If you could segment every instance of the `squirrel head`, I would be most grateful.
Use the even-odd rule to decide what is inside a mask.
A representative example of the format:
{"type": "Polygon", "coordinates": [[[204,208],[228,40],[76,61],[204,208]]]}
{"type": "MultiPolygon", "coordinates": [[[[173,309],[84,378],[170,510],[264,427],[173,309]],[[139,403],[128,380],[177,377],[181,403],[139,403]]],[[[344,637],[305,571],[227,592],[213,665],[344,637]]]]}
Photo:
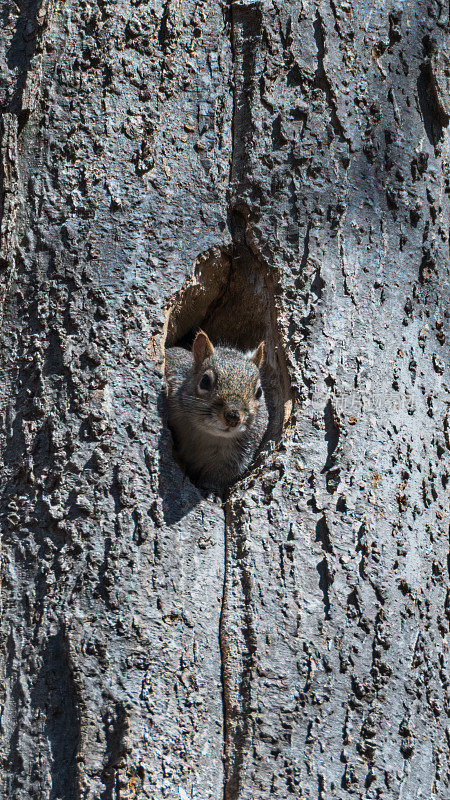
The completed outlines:
{"type": "Polygon", "coordinates": [[[199,418],[198,424],[212,434],[223,437],[232,437],[244,433],[251,425],[258,412],[259,405],[264,402],[260,376],[260,370],[264,357],[264,341],[255,350],[247,353],[228,347],[214,348],[206,333],[199,331],[193,344],[194,372],[196,403],[199,418]]]}

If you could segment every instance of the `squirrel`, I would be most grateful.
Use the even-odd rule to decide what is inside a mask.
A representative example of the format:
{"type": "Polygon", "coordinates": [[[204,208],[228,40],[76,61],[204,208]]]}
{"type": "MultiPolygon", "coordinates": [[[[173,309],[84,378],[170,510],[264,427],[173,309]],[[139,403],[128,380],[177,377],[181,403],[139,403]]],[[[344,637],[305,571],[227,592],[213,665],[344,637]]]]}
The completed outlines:
{"type": "Polygon", "coordinates": [[[262,441],[268,425],[268,412],[261,382],[260,369],[264,359],[264,341],[253,352],[245,353],[231,347],[213,346],[207,334],[200,329],[193,343],[192,353],[179,347],[170,348],[166,350],[165,372],[168,400],[168,420],[177,451],[185,466],[189,475],[200,489],[222,491],[246,471],[262,441]]]}

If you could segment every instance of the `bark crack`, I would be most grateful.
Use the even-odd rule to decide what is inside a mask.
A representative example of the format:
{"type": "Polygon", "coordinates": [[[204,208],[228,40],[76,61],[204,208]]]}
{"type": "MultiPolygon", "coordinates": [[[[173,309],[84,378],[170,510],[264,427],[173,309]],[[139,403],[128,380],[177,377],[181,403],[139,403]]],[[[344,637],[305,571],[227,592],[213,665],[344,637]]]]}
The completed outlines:
{"type": "Polygon", "coordinates": [[[223,800],[227,800],[227,743],[230,733],[229,714],[230,694],[229,690],[231,677],[229,660],[228,655],[229,650],[228,645],[227,611],[228,601],[228,582],[227,577],[230,554],[229,549],[229,534],[227,522],[227,507],[225,503],[224,508],[224,540],[225,564],[223,581],[222,604],[219,625],[219,643],[221,655],[221,673],[222,695],[223,721],[224,753],[225,768],[223,792],[223,800]]]}
{"type": "MultiPolygon", "coordinates": [[[[253,690],[257,643],[252,607],[252,576],[248,564],[248,554],[244,529],[235,516],[239,505],[227,498],[224,503],[225,567],[219,637],[221,656],[225,774],[223,794],[224,800],[237,800],[241,790],[246,757],[253,734],[253,690]]],[[[281,428],[292,410],[290,383],[279,333],[275,295],[277,272],[268,270],[259,254],[248,240],[248,209],[240,190],[248,170],[253,133],[252,111],[257,79],[257,58],[262,32],[262,4],[258,2],[232,2],[230,9],[230,32],[233,105],[231,127],[232,142],[230,159],[228,220],[232,240],[231,259],[231,275],[246,269],[246,263],[253,261],[264,276],[264,291],[267,295],[269,312],[267,330],[274,339],[276,357],[284,404],[281,428]]],[[[305,248],[308,248],[309,227],[305,248]]]]}
{"type": "Polygon", "coordinates": [[[226,500],[224,507],[225,533],[225,564],[223,601],[220,625],[220,643],[222,659],[222,673],[225,749],[225,767],[224,800],[238,800],[246,754],[253,730],[253,684],[257,645],[257,641],[252,609],[252,578],[247,562],[247,549],[244,532],[236,530],[234,515],[230,500],[226,500]],[[233,618],[237,613],[241,621],[239,626],[232,626],[233,618]],[[231,597],[234,585],[238,586],[238,597],[231,597]],[[233,629],[237,631],[237,635],[233,636],[233,629]]]}
{"type": "Polygon", "coordinates": [[[326,38],[326,33],[322,18],[317,11],[314,23],[314,35],[317,48],[317,67],[313,84],[324,92],[327,104],[330,110],[330,120],[334,131],[337,136],[348,143],[350,140],[338,115],[337,103],[333,88],[325,68],[325,62],[326,48],[325,44],[326,38]]]}
{"type": "Polygon", "coordinates": [[[52,0],[34,0],[21,9],[6,59],[9,70],[18,74],[15,85],[2,104],[2,118],[0,124],[0,157],[1,161],[0,188],[2,200],[0,207],[0,326],[2,325],[4,303],[14,274],[17,243],[17,218],[19,183],[18,158],[18,138],[21,130],[26,123],[35,104],[40,76],[40,72],[42,45],[41,41],[44,29],[48,24],[53,8],[52,0]]]}
{"type": "Polygon", "coordinates": [[[16,84],[6,105],[8,111],[17,115],[21,128],[25,124],[35,104],[40,76],[40,70],[43,32],[49,21],[53,8],[52,0],[33,0],[23,7],[16,23],[16,29],[7,54],[7,61],[9,69],[17,72],[16,84]]]}
{"type": "Polygon", "coordinates": [[[247,146],[252,137],[252,109],[255,86],[255,77],[257,45],[261,37],[262,17],[260,2],[252,2],[248,4],[240,2],[231,4],[230,30],[233,76],[233,85],[232,142],[230,176],[230,187],[237,184],[244,176],[247,158],[246,154],[247,146]],[[241,57],[238,70],[238,51],[241,57]]]}
{"type": "Polygon", "coordinates": [[[1,121],[0,136],[0,155],[1,163],[0,186],[2,200],[0,212],[0,326],[3,320],[3,309],[5,300],[14,272],[14,259],[17,243],[16,226],[17,202],[18,166],[17,139],[18,133],[18,123],[16,115],[5,113],[1,121]]]}

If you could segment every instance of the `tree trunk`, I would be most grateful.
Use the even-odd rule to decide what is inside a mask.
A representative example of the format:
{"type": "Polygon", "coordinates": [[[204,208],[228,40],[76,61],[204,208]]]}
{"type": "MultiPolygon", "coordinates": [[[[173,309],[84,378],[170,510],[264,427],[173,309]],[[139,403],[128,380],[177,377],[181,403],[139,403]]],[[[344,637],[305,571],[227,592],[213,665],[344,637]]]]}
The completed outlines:
{"type": "Polygon", "coordinates": [[[449,176],[450,62],[448,8],[439,0],[382,3],[295,1],[111,0],[2,0],[0,293],[2,308],[0,432],[3,458],[1,488],[3,587],[2,645],[2,797],[17,800],[70,800],[320,798],[440,799],[449,797],[447,632],[448,628],[449,335],[449,176]],[[271,442],[248,475],[222,499],[202,496],[175,460],[164,414],[163,348],[184,340],[200,324],[217,338],[245,348],[266,337],[271,375],[271,442]]]}

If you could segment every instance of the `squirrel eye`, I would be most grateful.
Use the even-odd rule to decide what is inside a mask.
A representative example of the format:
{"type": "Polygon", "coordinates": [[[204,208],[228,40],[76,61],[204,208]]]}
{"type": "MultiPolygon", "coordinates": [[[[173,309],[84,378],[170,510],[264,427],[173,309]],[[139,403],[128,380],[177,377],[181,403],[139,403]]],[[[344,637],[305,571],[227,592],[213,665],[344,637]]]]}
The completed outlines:
{"type": "Polygon", "coordinates": [[[212,389],[213,383],[213,379],[211,374],[207,372],[206,371],[202,377],[199,384],[199,389],[206,391],[210,391],[212,389]]]}
{"type": "Polygon", "coordinates": [[[257,389],[255,394],[255,398],[258,400],[261,398],[262,394],[262,387],[259,385],[257,389]]]}

